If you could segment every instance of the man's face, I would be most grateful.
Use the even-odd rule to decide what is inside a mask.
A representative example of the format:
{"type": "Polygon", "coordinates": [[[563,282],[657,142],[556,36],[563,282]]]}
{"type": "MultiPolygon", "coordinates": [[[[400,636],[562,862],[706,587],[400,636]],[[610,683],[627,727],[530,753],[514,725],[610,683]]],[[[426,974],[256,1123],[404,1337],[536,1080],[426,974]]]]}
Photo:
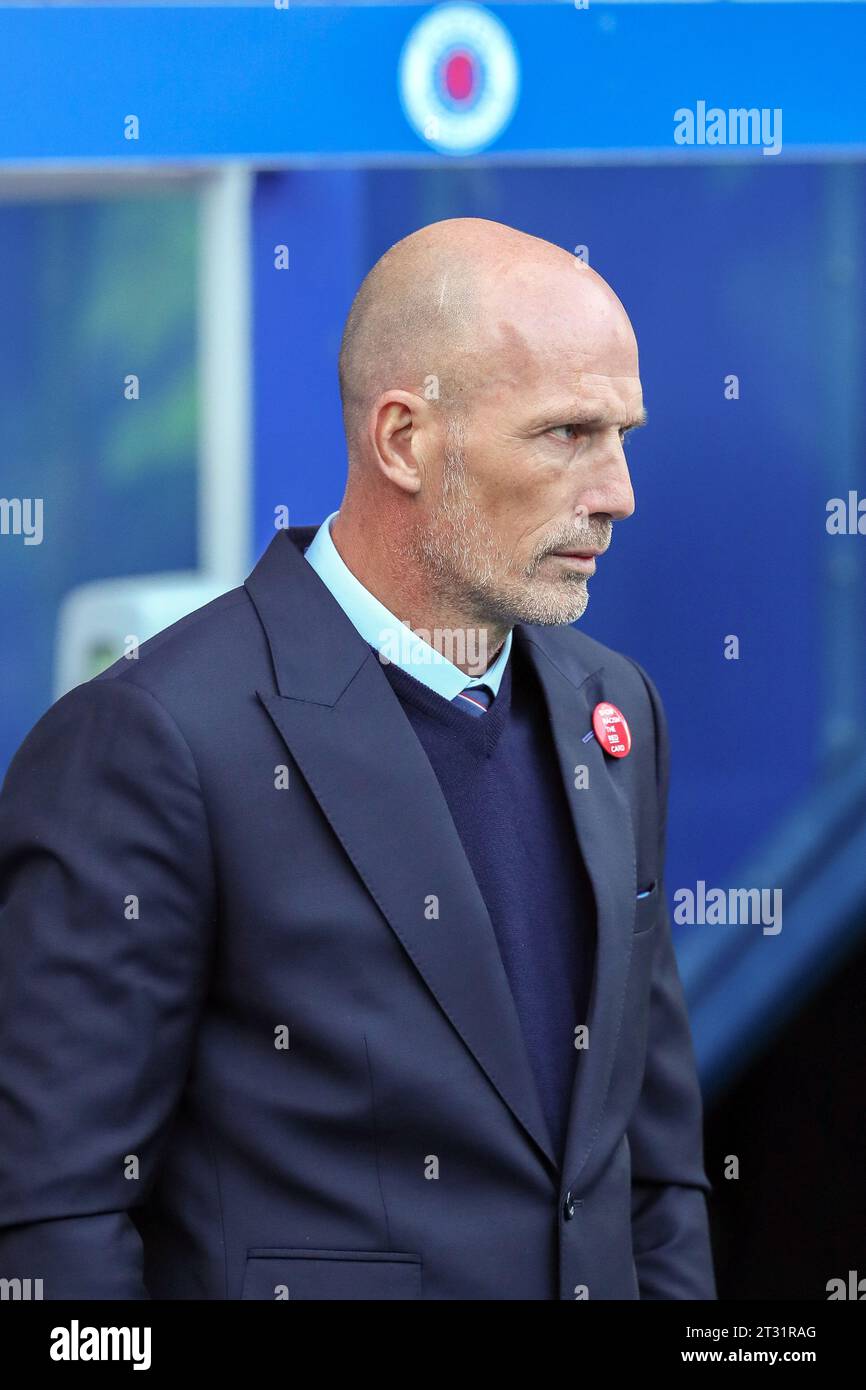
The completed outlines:
{"type": "Polygon", "coordinates": [[[447,424],[439,491],[415,537],[416,552],[438,590],[479,622],[562,624],[580,619],[588,603],[587,580],[595,571],[594,557],[574,558],[582,552],[607,550],[614,520],[632,515],[634,499],[622,444],[628,428],[641,423],[643,412],[636,343],[629,322],[617,300],[594,284],[569,286],[567,271],[530,275],[524,298],[499,323],[494,347],[484,349],[484,385],[473,395],[464,429],[447,424]]]}

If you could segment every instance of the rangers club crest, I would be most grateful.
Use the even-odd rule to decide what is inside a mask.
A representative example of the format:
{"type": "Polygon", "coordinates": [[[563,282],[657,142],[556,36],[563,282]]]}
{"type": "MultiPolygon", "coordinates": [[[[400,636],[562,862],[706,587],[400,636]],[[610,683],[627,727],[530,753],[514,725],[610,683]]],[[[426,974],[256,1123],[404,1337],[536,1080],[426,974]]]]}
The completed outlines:
{"type": "Polygon", "coordinates": [[[513,114],[519,89],[519,69],[517,55],[511,36],[500,20],[478,4],[446,3],[432,9],[410,30],[399,60],[399,93],[407,120],[426,143],[443,153],[462,154],[476,153],[491,144],[505,127],[513,114]]]}

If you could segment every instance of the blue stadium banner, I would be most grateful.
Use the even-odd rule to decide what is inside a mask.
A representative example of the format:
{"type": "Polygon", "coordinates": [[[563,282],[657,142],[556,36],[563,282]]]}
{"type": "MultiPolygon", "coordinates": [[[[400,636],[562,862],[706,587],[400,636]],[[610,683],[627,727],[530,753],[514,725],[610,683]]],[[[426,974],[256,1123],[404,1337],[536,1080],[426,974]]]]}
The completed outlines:
{"type": "Polygon", "coordinates": [[[528,161],[570,158],[647,157],[686,160],[716,155],[764,159],[810,153],[862,152],[866,143],[866,102],[862,57],[866,47],[866,7],[859,3],[576,3],[322,6],[269,0],[248,6],[3,8],[0,12],[0,162],[8,165],[60,160],[125,163],[241,157],[260,163],[434,161],[475,158],[528,161]]]}

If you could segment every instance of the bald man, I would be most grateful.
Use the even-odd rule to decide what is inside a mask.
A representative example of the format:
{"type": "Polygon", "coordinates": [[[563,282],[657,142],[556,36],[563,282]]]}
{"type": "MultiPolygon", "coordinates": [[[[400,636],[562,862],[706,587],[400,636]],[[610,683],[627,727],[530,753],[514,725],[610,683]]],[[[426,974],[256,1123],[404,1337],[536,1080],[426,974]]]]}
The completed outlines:
{"type": "Polygon", "coordinates": [[[597,561],[634,505],[623,440],[644,418],[636,341],[623,306],[598,274],[553,245],[491,221],[458,218],[423,228],[391,248],[363,280],[346,322],[338,366],[350,466],[343,501],[320,526],[279,530],[245,584],[187,617],[55,704],[17,752],[0,800],[0,1277],[40,1281],[44,1299],[561,1300],[714,1299],[699,1085],[663,890],[669,744],[658,691],[641,667],[570,626],[584,614],[597,561]]]}

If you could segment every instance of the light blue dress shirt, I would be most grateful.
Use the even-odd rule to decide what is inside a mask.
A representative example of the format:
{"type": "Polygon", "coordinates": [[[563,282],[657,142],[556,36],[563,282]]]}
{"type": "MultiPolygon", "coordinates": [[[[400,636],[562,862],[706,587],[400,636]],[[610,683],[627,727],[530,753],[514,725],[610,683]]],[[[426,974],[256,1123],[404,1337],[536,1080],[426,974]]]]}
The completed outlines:
{"type": "Polygon", "coordinates": [[[305,556],[363,638],[406,672],[449,701],[471,686],[486,685],[496,697],[511,649],[512,635],[510,630],[496,659],[483,674],[471,677],[404,624],[361,583],[345,564],[331,538],[330,525],[339,512],[335,511],[324,520],[305,552],[305,556]]]}

